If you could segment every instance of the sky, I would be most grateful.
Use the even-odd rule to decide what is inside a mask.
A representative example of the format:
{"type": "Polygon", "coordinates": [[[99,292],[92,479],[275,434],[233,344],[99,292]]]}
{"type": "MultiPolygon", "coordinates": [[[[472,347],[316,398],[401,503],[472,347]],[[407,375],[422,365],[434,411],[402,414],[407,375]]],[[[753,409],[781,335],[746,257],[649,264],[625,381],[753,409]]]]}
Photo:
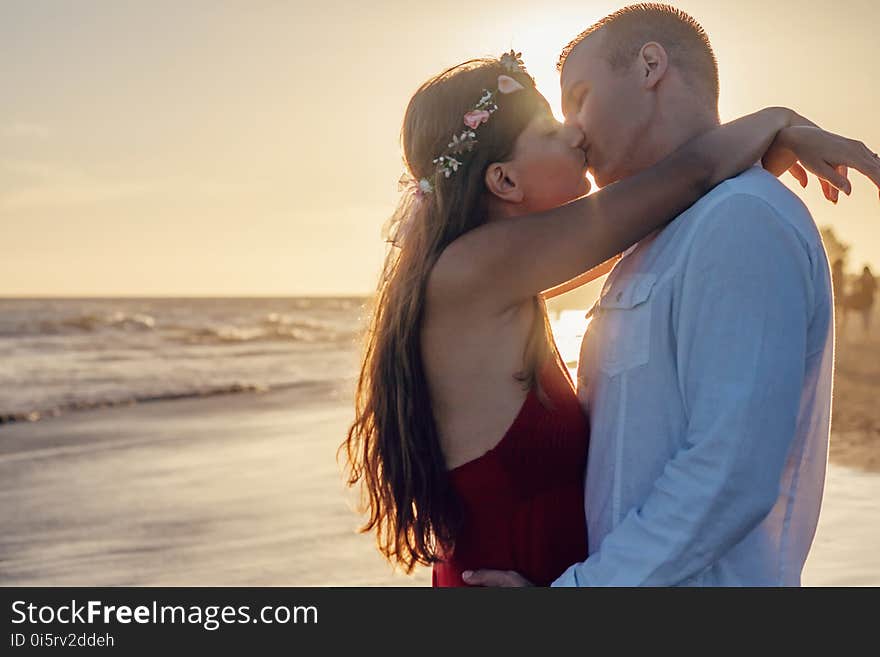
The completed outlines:
{"type": "MultiPolygon", "coordinates": [[[[4,247],[0,262],[0,296],[262,296],[367,294],[374,290],[385,250],[380,230],[395,205],[402,166],[398,134],[408,98],[426,78],[462,60],[516,49],[560,116],[556,62],[560,49],[583,28],[620,6],[622,2],[487,0],[478,3],[329,0],[318,2],[251,0],[127,1],[0,0],[0,223],[4,247]]],[[[735,2],[694,0],[673,3],[696,17],[709,34],[720,63],[722,120],[728,120],[772,104],[789,106],[828,129],[861,140],[880,151],[880,74],[876,71],[880,4],[874,0],[841,2],[742,0],[735,2]]],[[[808,203],[819,225],[830,225],[850,247],[850,269],[868,263],[880,271],[880,201],[865,178],[853,177],[853,192],[835,207],[822,200],[815,179],[803,193],[791,178],[787,183],[808,203]]]]}

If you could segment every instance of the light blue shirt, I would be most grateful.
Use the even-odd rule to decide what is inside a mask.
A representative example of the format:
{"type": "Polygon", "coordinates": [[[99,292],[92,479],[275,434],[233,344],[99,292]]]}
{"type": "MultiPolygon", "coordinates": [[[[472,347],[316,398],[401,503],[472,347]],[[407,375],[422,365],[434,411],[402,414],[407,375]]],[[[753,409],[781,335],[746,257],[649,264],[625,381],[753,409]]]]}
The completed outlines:
{"type": "Polygon", "coordinates": [[[827,257],[814,221],[801,201],[767,171],[756,167],[718,186],[660,232],[646,239],[620,261],[607,280],[582,344],[578,376],[578,395],[592,425],[584,498],[589,547],[589,559],[567,569],[552,586],[740,586],[797,586],[816,529],[823,491],[829,440],[834,341],[832,291],[827,257]]]}

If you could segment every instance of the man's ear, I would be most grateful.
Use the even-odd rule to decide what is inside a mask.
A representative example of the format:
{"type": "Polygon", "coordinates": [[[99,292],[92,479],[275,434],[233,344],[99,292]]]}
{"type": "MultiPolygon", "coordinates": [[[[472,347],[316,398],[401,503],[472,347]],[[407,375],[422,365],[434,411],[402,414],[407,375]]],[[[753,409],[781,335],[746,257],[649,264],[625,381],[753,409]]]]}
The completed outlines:
{"type": "Polygon", "coordinates": [[[654,88],[665,75],[668,69],[668,56],[666,51],[663,46],[656,42],[648,42],[642,46],[639,56],[639,64],[642,70],[643,86],[647,89],[654,88]]]}
{"type": "Polygon", "coordinates": [[[520,203],[523,199],[523,195],[522,188],[518,185],[515,170],[506,163],[493,163],[487,168],[484,179],[486,186],[490,193],[502,200],[513,203],[520,203]]]}

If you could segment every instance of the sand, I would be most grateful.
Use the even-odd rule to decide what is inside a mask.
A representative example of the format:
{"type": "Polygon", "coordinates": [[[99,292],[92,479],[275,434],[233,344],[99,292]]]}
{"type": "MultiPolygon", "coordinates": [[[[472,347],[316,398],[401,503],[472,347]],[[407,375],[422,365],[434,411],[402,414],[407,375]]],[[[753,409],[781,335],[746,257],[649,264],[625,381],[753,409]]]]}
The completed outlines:
{"type": "Polygon", "coordinates": [[[304,404],[295,390],[261,394],[240,394],[201,400],[184,400],[74,413],[37,422],[5,426],[0,434],[0,506],[4,530],[0,536],[0,584],[39,586],[70,585],[255,585],[422,585],[431,583],[427,570],[416,577],[396,576],[374,551],[371,538],[354,532],[358,524],[333,455],[343,435],[350,413],[337,400],[304,404]]]}
{"type": "Polygon", "coordinates": [[[845,333],[839,329],[836,352],[832,423],[831,461],[867,471],[880,472],[880,404],[877,399],[880,394],[880,314],[875,319],[873,336],[865,338],[859,317],[851,316],[845,333]]]}
{"type": "MultiPolygon", "coordinates": [[[[352,415],[343,390],[304,400],[301,391],[287,390],[260,394],[240,394],[69,413],[64,416],[0,426],[0,585],[52,586],[57,585],[256,585],[359,585],[429,586],[431,572],[423,568],[410,577],[394,571],[378,556],[371,537],[358,534],[352,495],[347,493],[334,455],[352,415]]],[[[880,469],[880,405],[875,402],[880,385],[880,340],[862,341],[854,334],[839,345],[830,472],[819,530],[804,575],[805,585],[880,585],[880,474],[867,471],[880,469]]]]}
{"type": "Polygon", "coordinates": [[[832,463],[829,469],[818,530],[803,573],[802,582],[804,586],[880,586],[880,503],[880,475],[857,471],[832,463]]]}

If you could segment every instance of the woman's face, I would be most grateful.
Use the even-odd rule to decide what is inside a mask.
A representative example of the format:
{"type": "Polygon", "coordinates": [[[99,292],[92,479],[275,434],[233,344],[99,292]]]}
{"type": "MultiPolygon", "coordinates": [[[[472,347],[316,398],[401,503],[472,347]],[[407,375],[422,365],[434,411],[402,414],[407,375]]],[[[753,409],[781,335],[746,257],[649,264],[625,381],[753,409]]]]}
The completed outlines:
{"type": "Polygon", "coordinates": [[[566,203],[589,192],[590,184],[586,177],[587,163],[582,146],[585,137],[578,127],[571,125],[563,125],[548,112],[535,117],[517,139],[512,158],[508,163],[515,173],[523,194],[522,207],[527,213],[543,211],[566,203]]]}

